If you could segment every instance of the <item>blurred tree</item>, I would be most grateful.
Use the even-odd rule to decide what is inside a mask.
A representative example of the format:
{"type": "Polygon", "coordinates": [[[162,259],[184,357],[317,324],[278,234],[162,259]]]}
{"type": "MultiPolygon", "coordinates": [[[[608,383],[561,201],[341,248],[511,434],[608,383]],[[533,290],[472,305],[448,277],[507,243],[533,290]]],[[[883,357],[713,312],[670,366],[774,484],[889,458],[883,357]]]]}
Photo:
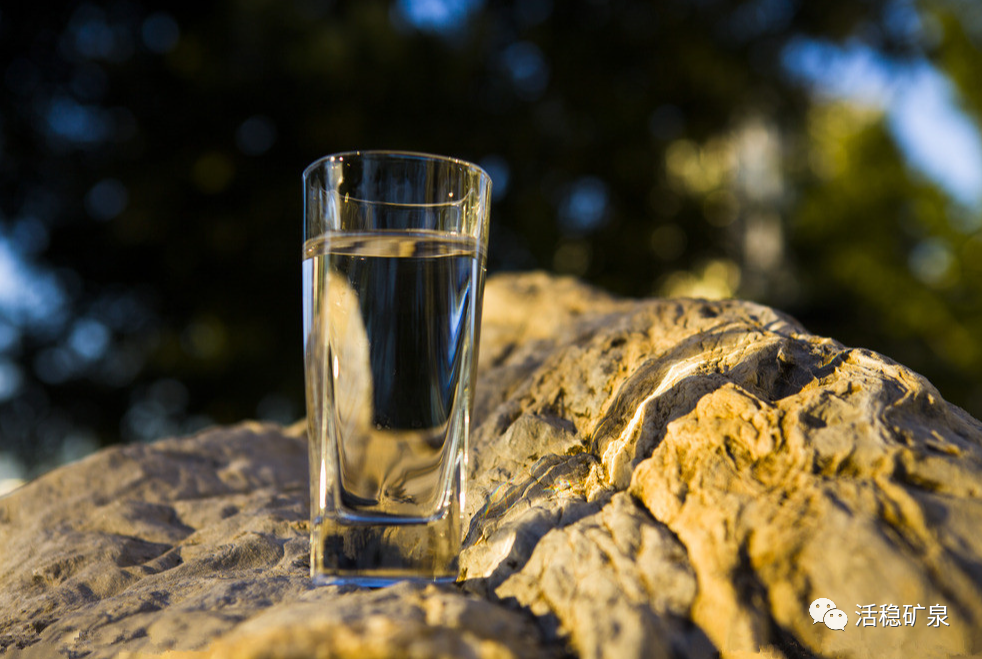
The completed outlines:
{"type": "Polygon", "coordinates": [[[860,113],[849,107],[835,106],[814,110],[810,162],[820,173],[819,179],[804,189],[793,219],[793,242],[807,306],[798,313],[810,325],[824,331],[836,330],[837,338],[852,345],[873,345],[918,370],[929,374],[943,392],[960,392],[977,395],[978,373],[982,372],[982,307],[982,272],[979,268],[982,243],[982,233],[950,222],[950,200],[931,183],[913,179],[901,160],[880,116],[860,113]]]}
{"type": "MultiPolygon", "coordinates": [[[[794,308],[820,329],[914,363],[908,346],[943,345],[957,352],[963,339],[930,335],[926,325],[902,324],[889,296],[911,280],[910,250],[921,249],[928,264],[944,200],[939,192],[908,178],[885,132],[843,113],[842,125],[867,127],[833,134],[839,115],[815,113],[811,96],[785,69],[781,55],[794,39],[875,36],[875,47],[898,57],[921,53],[922,42],[886,28],[895,0],[804,2],[793,0],[574,0],[563,2],[235,0],[167,7],[135,0],[92,0],[58,11],[32,3],[12,3],[0,10],[0,150],[0,448],[35,468],[81,446],[154,437],[253,416],[287,420],[303,415],[299,325],[300,171],[324,153],[371,147],[447,153],[482,163],[495,179],[491,269],[543,267],[582,276],[618,293],[742,294],[794,308]],[[784,170],[805,152],[857,148],[840,171],[784,170]],[[864,249],[887,250],[903,210],[928,229],[882,259],[864,249]],[[871,260],[878,281],[899,278],[877,289],[844,273],[871,260]],[[888,178],[880,197],[852,188],[888,178]],[[862,308],[838,313],[842,299],[862,308]],[[795,218],[789,243],[783,217],[795,218]]],[[[919,280],[919,304],[978,304],[975,287],[919,280]]],[[[977,56],[947,28],[940,53],[956,76],[977,76],[977,56]]],[[[957,258],[979,248],[968,237],[938,236],[957,258]]],[[[964,403],[965,376],[943,393],[964,403]]]]}
{"type": "MultiPolygon", "coordinates": [[[[793,309],[810,327],[853,345],[871,346],[928,376],[947,397],[982,417],[982,209],[964,207],[928,180],[905,167],[882,113],[835,103],[818,105],[810,111],[808,147],[800,154],[802,169],[797,188],[801,193],[791,216],[791,242],[802,290],[793,309]]],[[[932,56],[957,84],[958,98],[977,127],[982,119],[982,84],[978,64],[981,54],[961,23],[954,19],[947,2],[927,4],[924,18],[934,20],[941,32],[932,56]]]]}

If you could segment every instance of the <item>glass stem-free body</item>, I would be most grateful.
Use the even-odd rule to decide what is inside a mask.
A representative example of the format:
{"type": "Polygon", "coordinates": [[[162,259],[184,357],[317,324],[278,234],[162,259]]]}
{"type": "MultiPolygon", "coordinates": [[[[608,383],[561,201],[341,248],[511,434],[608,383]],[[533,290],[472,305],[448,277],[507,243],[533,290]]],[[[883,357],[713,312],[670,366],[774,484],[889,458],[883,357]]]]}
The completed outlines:
{"type": "MultiPolygon", "coordinates": [[[[462,217],[467,211],[464,202],[451,199],[439,204],[368,204],[356,199],[360,221],[340,229],[328,228],[307,239],[303,249],[304,337],[311,467],[312,535],[312,573],[318,582],[382,585],[401,579],[452,580],[457,577],[457,556],[460,550],[463,483],[485,259],[482,237],[439,224],[448,217],[462,217]]],[[[336,203],[351,204],[350,198],[336,203]]]]}

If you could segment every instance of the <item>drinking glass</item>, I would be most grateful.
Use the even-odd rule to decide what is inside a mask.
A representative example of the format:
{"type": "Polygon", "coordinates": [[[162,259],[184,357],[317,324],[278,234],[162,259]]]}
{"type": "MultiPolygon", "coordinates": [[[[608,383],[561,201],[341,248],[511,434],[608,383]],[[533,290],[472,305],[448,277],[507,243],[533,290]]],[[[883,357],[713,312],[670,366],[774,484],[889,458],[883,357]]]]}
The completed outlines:
{"type": "Polygon", "coordinates": [[[417,153],[366,151],[325,156],[304,171],[303,324],[311,490],[311,573],[316,583],[382,586],[401,580],[454,581],[458,572],[469,423],[474,388],[486,260],[491,180],[481,168],[458,159],[417,153]]]}

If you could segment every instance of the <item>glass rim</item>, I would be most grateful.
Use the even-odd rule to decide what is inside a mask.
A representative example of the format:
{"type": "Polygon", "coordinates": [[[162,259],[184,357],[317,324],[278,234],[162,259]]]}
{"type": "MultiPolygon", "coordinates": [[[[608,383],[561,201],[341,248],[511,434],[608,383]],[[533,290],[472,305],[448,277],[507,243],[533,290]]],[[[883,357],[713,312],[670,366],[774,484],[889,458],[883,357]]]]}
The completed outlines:
{"type": "Polygon", "coordinates": [[[312,172],[325,164],[336,160],[341,161],[345,158],[350,158],[368,156],[382,157],[408,160],[438,162],[457,165],[475,171],[486,179],[488,183],[492,183],[492,179],[486,170],[475,163],[460,158],[424,152],[401,150],[369,149],[367,150],[356,150],[333,153],[318,158],[309,164],[303,171],[302,177],[305,181],[312,172]]]}

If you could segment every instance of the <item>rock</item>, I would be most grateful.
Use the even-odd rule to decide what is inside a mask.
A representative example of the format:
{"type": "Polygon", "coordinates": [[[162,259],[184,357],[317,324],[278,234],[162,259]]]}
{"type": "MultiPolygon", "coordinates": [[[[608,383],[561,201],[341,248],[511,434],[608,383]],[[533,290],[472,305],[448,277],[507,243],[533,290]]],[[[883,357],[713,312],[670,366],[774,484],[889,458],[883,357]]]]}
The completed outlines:
{"type": "Polygon", "coordinates": [[[792,319],[770,308],[741,301],[618,300],[569,279],[528,274],[491,277],[486,295],[467,499],[468,530],[458,586],[401,585],[376,591],[309,586],[306,450],[302,424],[288,428],[250,423],[145,445],[114,447],[61,468],[0,499],[0,646],[8,656],[150,656],[168,651],[171,657],[444,656],[723,657],[944,657],[982,652],[982,423],[945,401],[925,379],[882,356],[809,334],[792,319]],[[809,604],[827,597],[849,618],[840,631],[812,619],[809,604]]]}
{"type": "Polygon", "coordinates": [[[303,424],[288,428],[248,423],[184,438],[108,449],[51,473],[0,500],[0,644],[10,656],[43,657],[59,656],[90,657],[144,656],[169,651],[172,656],[308,657],[319,647],[342,657],[384,657],[405,646],[407,656],[474,657],[550,656],[526,616],[448,587],[406,585],[381,591],[343,592],[337,588],[312,588],[309,583],[308,494],[306,447],[303,424]]]}

